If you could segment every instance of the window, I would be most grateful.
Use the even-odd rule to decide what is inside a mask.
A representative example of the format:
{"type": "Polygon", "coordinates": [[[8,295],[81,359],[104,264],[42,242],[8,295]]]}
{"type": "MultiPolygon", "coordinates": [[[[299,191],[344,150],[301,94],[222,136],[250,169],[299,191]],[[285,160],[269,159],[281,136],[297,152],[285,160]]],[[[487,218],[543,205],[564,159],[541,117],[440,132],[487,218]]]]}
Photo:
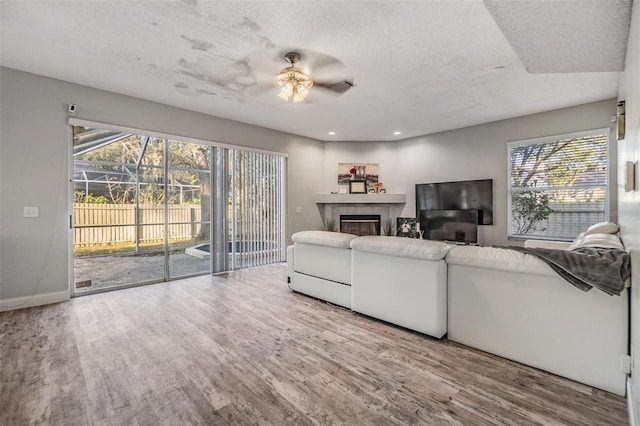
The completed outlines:
{"type": "Polygon", "coordinates": [[[561,135],[540,139],[508,142],[509,222],[508,236],[515,238],[533,238],[560,240],[571,240],[586,229],[589,225],[606,220],[606,209],[608,198],[608,128],[566,135],[561,135]]]}

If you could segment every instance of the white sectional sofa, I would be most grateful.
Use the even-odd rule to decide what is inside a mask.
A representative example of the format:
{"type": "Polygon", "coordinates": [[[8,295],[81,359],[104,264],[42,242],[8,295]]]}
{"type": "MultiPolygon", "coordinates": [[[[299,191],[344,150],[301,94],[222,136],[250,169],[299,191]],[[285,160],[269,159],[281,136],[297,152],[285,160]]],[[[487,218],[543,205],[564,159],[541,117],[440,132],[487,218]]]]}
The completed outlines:
{"type": "Polygon", "coordinates": [[[343,233],[323,231],[302,231],[293,235],[294,246],[288,247],[288,267],[289,285],[292,290],[312,296],[351,309],[351,253],[350,244],[357,236],[343,233]]]}
{"type": "Polygon", "coordinates": [[[533,256],[518,252],[499,248],[465,246],[452,249],[447,256],[448,270],[448,339],[602,389],[621,395],[625,394],[626,373],[621,369],[622,356],[628,354],[628,295],[610,296],[596,289],[584,292],[576,288],[559,276],[544,262],[533,256]]]}
{"type": "MultiPolygon", "coordinates": [[[[446,336],[450,340],[510,359],[620,395],[625,395],[626,372],[623,367],[628,353],[629,310],[627,289],[619,296],[610,296],[596,288],[585,293],[564,280],[545,263],[534,256],[507,249],[487,247],[453,246],[438,242],[392,237],[358,237],[354,235],[317,231],[304,231],[293,236],[295,245],[288,248],[288,272],[292,289],[351,309],[357,312],[439,338],[446,336]]],[[[573,245],[592,244],[608,247],[623,247],[611,228],[608,235],[588,235],[577,238],[573,245]]],[[[565,243],[526,242],[526,246],[560,249],[568,247],[565,243]]]]}
{"type": "Polygon", "coordinates": [[[357,312],[414,330],[440,339],[447,331],[447,266],[444,259],[450,248],[448,244],[425,240],[388,237],[367,236],[354,239],[351,243],[352,255],[352,309],[357,312]]]}

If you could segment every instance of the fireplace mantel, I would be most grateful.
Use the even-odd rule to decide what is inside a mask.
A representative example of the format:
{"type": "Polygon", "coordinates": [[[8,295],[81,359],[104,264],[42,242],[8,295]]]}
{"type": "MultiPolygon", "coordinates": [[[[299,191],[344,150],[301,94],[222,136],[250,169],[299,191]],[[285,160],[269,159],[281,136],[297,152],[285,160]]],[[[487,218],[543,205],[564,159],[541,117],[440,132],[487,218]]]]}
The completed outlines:
{"type": "Polygon", "coordinates": [[[315,194],[314,201],[318,204],[402,204],[406,203],[406,194],[315,194]]]}
{"type": "Polygon", "coordinates": [[[340,223],[340,215],[378,215],[383,225],[389,221],[395,223],[396,217],[400,216],[406,202],[406,194],[392,194],[384,193],[382,194],[316,194],[314,199],[320,212],[323,223],[330,219],[335,224],[340,223]]]}

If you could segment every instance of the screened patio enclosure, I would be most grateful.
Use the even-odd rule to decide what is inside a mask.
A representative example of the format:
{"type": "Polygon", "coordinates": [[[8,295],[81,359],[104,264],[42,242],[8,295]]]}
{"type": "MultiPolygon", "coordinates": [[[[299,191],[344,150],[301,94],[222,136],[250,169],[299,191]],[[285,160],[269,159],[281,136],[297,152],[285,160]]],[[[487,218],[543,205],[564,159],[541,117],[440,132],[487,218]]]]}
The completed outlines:
{"type": "Polygon", "coordinates": [[[215,146],[207,144],[98,128],[77,124],[73,126],[73,223],[74,285],[76,293],[100,291],[105,288],[144,284],[283,261],[285,256],[284,189],[285,157],[281,155],[215,146]]]}

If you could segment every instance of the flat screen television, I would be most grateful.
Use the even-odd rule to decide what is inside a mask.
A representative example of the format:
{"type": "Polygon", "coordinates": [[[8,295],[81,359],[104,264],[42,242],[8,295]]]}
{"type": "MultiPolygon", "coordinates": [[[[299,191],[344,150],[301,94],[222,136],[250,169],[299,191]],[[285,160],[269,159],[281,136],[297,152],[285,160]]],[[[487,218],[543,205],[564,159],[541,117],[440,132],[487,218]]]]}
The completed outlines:
{"type": "Polygon", "coordinates": [[[478,210],[441,210],[421,210],[419,215],[420,227],[424,232],[423,238],[431,240],[450,241],[469,243],[477,243],[477,234],[478,210]]]}
{"type": "Polygon", "coordinates": [[[416,184],[416,217],[419,217],[420,211],[425,210],[478,210],[478,225],[493,225],[493,179],[485,179],[483,180],[474,180],[450,182],[416,184]]]}

